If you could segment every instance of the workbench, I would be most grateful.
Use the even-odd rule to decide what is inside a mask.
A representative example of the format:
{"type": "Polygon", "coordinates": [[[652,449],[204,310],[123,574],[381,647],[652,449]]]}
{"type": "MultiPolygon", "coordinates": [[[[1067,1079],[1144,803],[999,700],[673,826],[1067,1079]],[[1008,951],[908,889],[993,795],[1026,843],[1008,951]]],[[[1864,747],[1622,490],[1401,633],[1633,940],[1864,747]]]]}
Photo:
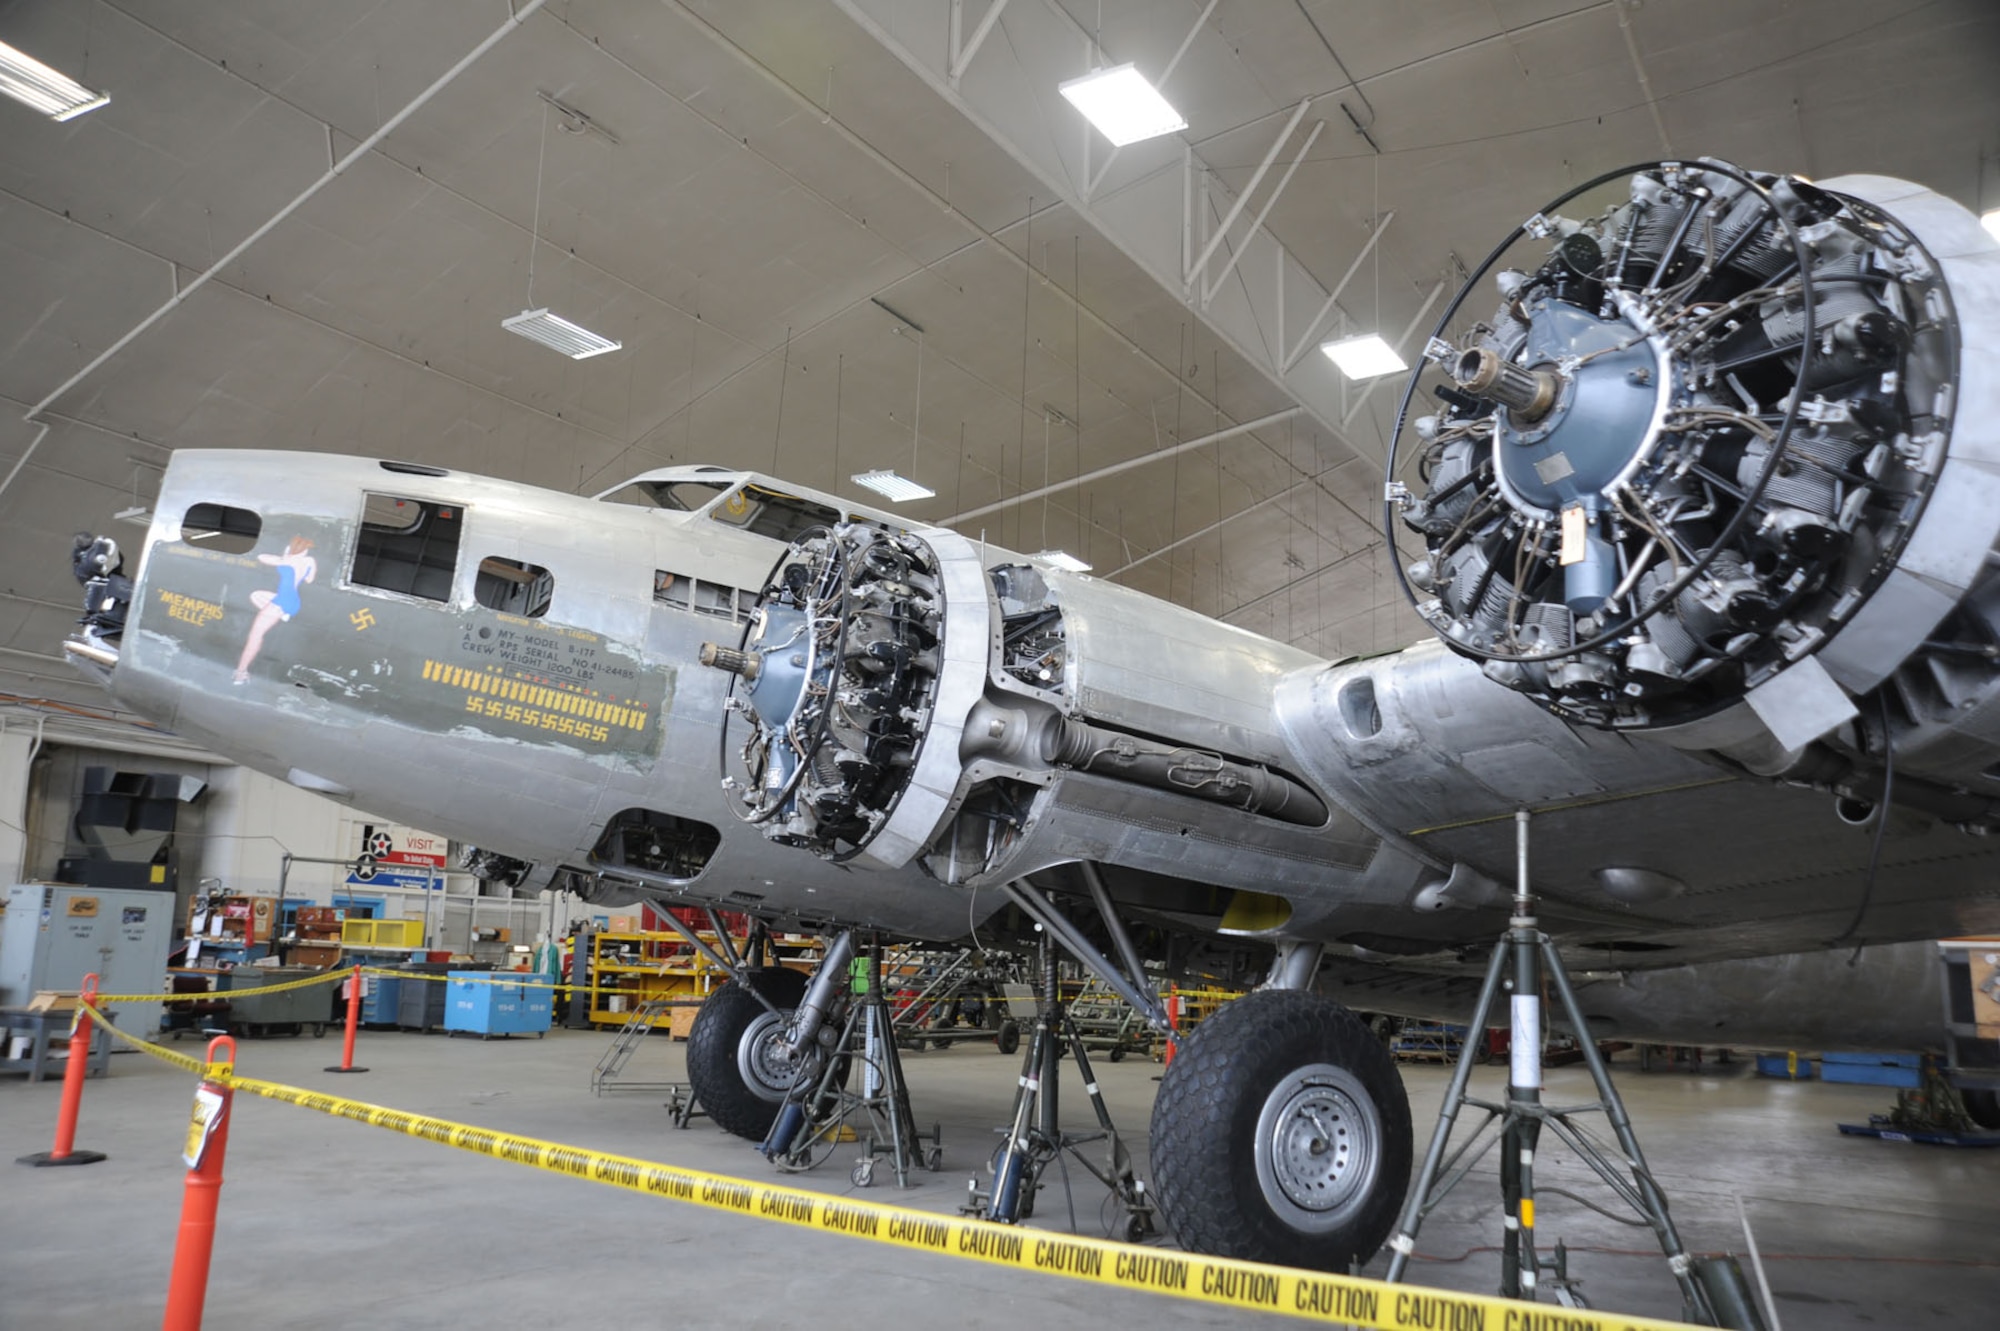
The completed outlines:
{"type": "MultiPolygon", "coordinates": [[[[0,1008],[0,1028],[4,1028],[4,1043],[0,1043],[0,1073],[26,1072],[30,1083],[43,1081],[53,1070],[66,1065],[49,1057],[52,1045],[67,1044],[73,1015],[71,1011],[34,1011],[21,1007],[0,1008]],[[21,1058],[10,1057],[15,1037],[24,1037],[28,1042],[21,1058]]],[[[112,1037],[93,1022],[91,1046],[85,1072],[90,1076],[102,1076],[108,1073],[112,1037]]]]}

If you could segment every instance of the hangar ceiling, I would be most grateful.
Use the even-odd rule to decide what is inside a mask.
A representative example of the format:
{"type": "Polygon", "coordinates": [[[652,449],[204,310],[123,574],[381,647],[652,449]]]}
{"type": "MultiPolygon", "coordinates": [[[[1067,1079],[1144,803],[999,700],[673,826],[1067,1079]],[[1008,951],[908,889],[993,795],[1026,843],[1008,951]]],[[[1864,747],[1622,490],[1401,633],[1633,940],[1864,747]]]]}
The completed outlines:
{"type": "Polygon", "coordinates": [[[1576,182],[1630,161],[1708,154],[1818,177],[1861,171],[1908,175],[1975,207],[2000,207],[2000,10],[1976,0],[1117,0],[1000,0],[885,0],[552,0],[198,291],[26,423],[25,414],[265,222],[509,18],[505,0],[444,5],[345,0],[0,0],[0,38],[111,94],[111,105],[63,125],[0,102],[0,475],[51,427],[0,503],[0,694],[101,704],[57,655],[77,598],[65,558],[76,530],[139,534],[112,514],[149,501],[173,448],[294,448],[393,456],[589,493],[672,461],[746,466],[866,500],[851,474],[891,466],[939,492],[901,510],[1024,550],[1068,549],[1109,577],[1329,656],[1389,650],[1423,631],[1395,591],[1377,529],[1381,454],[1401,384],[1349,385],[1310,347],[1344,328],[1420,340],[1458,278],[1509,226],[1576,182]],[[1110,157],[1054,90],[1101,55],[1157,77],[1186,45],[1164,88],[1190,128],[1110,157]],[[623,351],[576,363],[501,330],[499,320],[533,303],[624,341],[623,351]],[[1090,472],[1226,430],[1228,437],[1093,482],[1090,472]],[[1215,255],[1189,294],[1183,255],[1214,240],[1215,255]]]}

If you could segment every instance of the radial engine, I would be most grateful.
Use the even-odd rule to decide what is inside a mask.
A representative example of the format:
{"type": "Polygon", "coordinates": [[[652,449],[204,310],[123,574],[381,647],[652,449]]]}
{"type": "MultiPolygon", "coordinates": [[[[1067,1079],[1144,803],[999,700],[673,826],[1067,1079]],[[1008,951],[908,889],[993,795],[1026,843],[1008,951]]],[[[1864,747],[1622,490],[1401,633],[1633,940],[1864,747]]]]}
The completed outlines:
{"type": "Polygon", "coordinates": [[[1568,720],[1621,729],[1684,729],[1691,746],[1741,739],[1747,723],[1790,752],[1856,715],[1853,700],[1904,667],[1902,708],[1948,716],[1984,697],[1998,643],[1988,559],[2000,530],[2000,255],[1965,209],[1907,182],[1860,176],[1818,184],[1704,161],[1655,164],[1595,181],[1529,218],[1473,278],[1439,328],[1452,329],[1467,295],[1483,289],[1498,299],[1485,319],[1431,342],[1427,355],[1436,410],[1417,415],[1413,375],[1396,441],[1403,462],[1415,455],[1417,486],[1390,484],[1389,521],[1420,536],[1424,550],[1406,568],[1414,603],[1448,646],[1568,720]],[[1561,209],[1589,198],[1602,207],[1570,216],[1561,209]]]}
{"type": "Polygon", "coordinates": [[[732,806],[773,838],[837,860],[899,866],[919,857],[944,882],[979,882],[991,875],[1076,858],[1076,846],[1029,842],[1052,789],[1067,782],[1091,793],[1049,836],[1068,837],[1093,813],[1193,832],[1247,820],[1277,836],[1307,837],[1330,820],[1326,804],[1287,771],[1271,698],[1277,679],[1313,658],[1115,586],[1010,558],[987,569],[979,546],[947,531],[902,532],[858,520],[802,534],[775,566],[740,645],[706,644],[701,662],[734,674],[721,758],[732,806]]]}

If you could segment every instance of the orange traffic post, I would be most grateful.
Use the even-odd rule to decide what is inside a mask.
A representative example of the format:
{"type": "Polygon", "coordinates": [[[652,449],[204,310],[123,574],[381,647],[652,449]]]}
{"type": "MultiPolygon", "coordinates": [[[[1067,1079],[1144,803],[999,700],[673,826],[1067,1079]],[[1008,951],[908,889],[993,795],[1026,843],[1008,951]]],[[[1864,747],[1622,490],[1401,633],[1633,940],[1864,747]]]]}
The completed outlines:
{"type": "Polygon", "coordinates": [[[363,1073],[369,1069],[353,1066],[354,1053],[362,1002],[363,984],[362,967],[356,964],[346,985],[348,1001],[344,1034],[342,1063],[338,1066],[328,1067],[326,1071],[336,1073],[363,1073]]]}
{"type": "Polygon", "coordinates": [[[208,1068],[196,1093],[183,1159],[189,1165],[163,1323],[163,1331],[201,1331],[227,1142],[232,1089],[227,1078],[234,1065],[235,1047],[232,1037],[218,1036],[209,1043],[208,1068]]]}
{"type": "Polygon", "coordinates": [[[1180,998],[1176,986],[1170,986],[1166,1006],[1168,1029],[1162,1063],[1163,1068],[1171,1067],[1176,1051],[1180,1022],[1180,998]]]}
{"type": "Polygon", "coordinates": [[[20,1157],[18,1162],[39,1167],[84,1165],[107,1159],[105,1153],[74,1148],[75,1133],[94,1030],[92,1018],[84,1005],[97,1002],[99,975],[91,972],[84,979],[78,1007],[71,1027],[59,1113],[51,1151],[20,1157]]]}

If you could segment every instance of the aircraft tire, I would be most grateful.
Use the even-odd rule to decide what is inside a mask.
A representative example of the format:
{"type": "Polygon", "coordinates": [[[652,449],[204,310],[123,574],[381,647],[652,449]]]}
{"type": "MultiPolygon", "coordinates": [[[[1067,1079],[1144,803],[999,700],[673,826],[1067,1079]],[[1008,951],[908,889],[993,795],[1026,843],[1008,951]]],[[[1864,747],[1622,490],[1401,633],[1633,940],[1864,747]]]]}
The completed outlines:
{"type": "MultiPolygon", "coordinates": [[[[780,1107],[777,1100],[768,1098],[747,1082],[739,1058],[739,1049],[747,1033],[767,1009],[733,979],[716,988],[702,1004],[688,1038],[686,1065],[691,1093],[716,1125],[736,1136],[759,1142],[767,1135],[780,1107]]],[[[808,977],[796,971],[772,967],[754,977],[759,990],[782,1010],[790,1011],[803,999],[808,977]]]]}
{"type": "Polygon", "coordinates": [[[1374,1255],[1396,1222],[1409,1181],[1413,1140],[1407,1096],[1394,1063],[1381,1041],[1353,1013],[1329,998],[1302,991],[1265,989],[1226,1004],[1182,1041],[1158,1093],[1151,1121],[1153,1185],[1162,1215],[1183,1247],[1216,1255],[1342,1272],[1374,1255]]]}
{"type": "Polygon", "coordinates": [[[1990,1089],[1966,1089],[1961,1092],[1961,1097],[1969,1117],[1984,1130],[2000,1130],[2000,1092],[1990,1089]]]}

